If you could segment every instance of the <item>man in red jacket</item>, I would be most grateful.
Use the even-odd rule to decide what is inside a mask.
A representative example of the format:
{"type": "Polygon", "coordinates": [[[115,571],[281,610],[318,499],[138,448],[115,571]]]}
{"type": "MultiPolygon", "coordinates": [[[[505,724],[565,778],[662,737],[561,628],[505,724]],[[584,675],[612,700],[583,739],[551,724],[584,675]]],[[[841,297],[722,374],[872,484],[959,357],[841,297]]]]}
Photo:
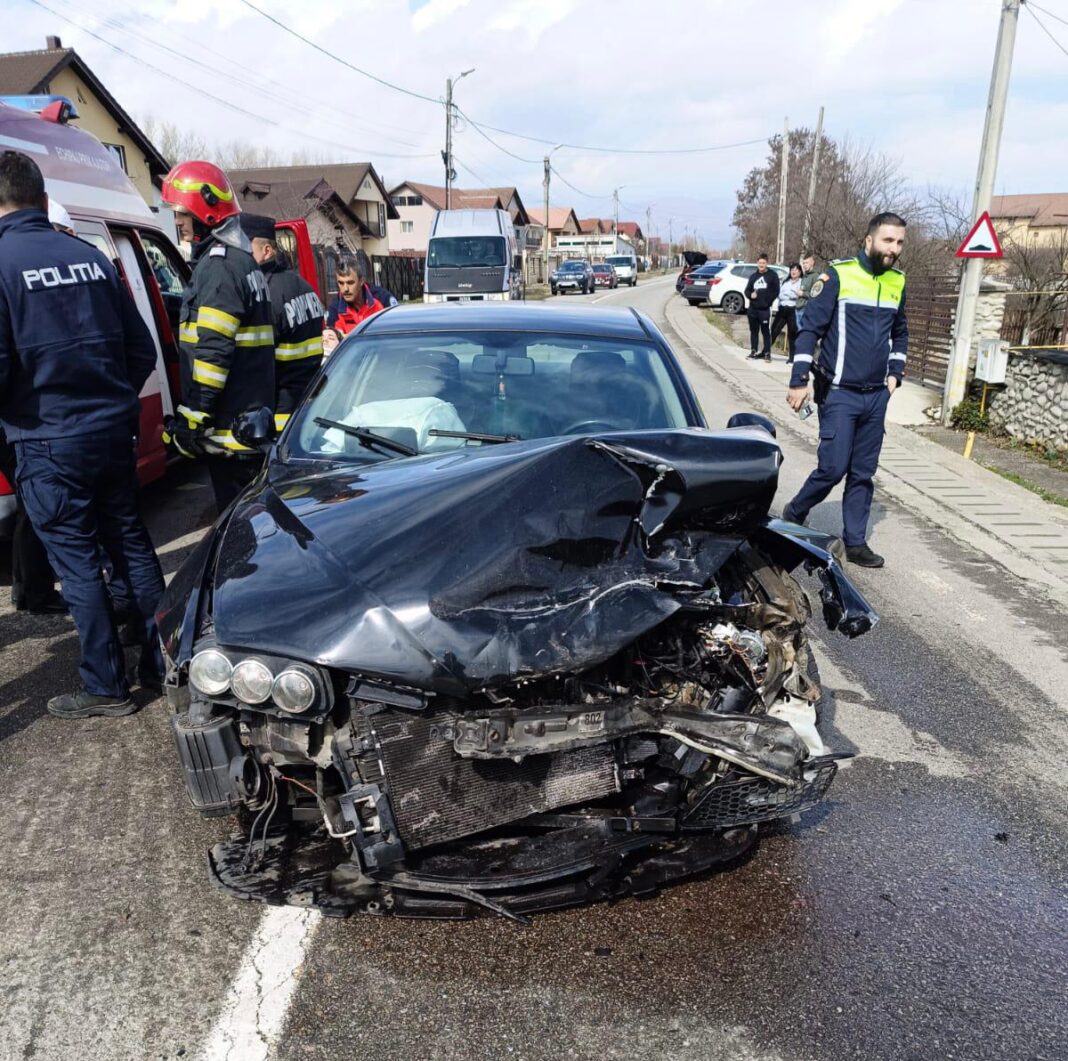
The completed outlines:
{"type": "Polygon", "coordinates": [[[386,308],[397,304],[395,297],[386,289],[374,286],[369,282],[373,274],[366,254],[360,250],[354,256],[341,259],[336,269],[339,297],[330,307],[327,317],[327,326],[323,333],[323,352],[328,355],[336,348],[342,338],[357,327],[362,321],[386,308]]]}

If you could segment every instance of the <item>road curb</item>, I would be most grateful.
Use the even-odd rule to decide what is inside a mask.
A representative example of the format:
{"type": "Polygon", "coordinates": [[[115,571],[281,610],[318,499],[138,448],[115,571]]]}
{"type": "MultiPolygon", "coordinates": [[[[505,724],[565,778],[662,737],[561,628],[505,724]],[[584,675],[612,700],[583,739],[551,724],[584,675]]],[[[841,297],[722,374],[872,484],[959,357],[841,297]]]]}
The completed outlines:
{"type": "MultiPolygon", "coordinates": [[[[939,528],[960,544],[974,548],[1064,606],[1068,606],[1068,516],[1023,488],[902,426],[889,424],[875,484],[883,494],[939,528]]],[[[726,341],[702,316],[696,316],[670,295],[663,311],[670,330],[688,352],[774,421],[779,429],[808,444],[814,451],[819,439],[816,418],[803,422],[793,415],[784,415],[785,395],[781,381],[762,374],[762,367],[749,367],[744,361],[746,350],[726,341]]]]}

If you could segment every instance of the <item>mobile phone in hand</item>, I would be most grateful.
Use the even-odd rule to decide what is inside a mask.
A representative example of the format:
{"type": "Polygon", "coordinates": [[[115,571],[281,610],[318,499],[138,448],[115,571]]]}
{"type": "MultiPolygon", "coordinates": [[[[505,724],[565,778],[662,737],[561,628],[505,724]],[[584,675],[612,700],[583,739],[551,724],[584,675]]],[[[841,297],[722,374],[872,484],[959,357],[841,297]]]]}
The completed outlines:
{"type": "Polygon", "coordinates": [[[807,400],[798,411],[799,420],[805,420],[812,416],[816,409],[815,405],[812,402],[807,400]]]}

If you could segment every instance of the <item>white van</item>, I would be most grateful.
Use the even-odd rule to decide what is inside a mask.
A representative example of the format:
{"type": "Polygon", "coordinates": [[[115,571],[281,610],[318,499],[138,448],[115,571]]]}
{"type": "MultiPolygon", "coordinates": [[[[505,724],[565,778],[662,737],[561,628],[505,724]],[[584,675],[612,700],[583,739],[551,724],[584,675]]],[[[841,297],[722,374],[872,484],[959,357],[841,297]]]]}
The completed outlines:
{"type": "MultiPolygon", "coordinates": [[[[18,150],[33,158],[44,174],[48,195],[66,207],[78,236],[101,250],[119,268],[154,339],[158,364],[142,390],[138,461],[138,478],[143,484],[163,476],[169,456],[162,439],[164,418],[173,414],[180,385],[177,337],[179,309],[190,271],[174,243],[173,215],[152,213],[112,154],[94,136],[66,124],[67,117],[76,114],[70,101],[56,96],[40,113],[0,103],[0,149],[18,150]]],[[[14,507],[12,487],[0,473],[0,537],[6,524],[5,513],[14,507]]]]}
{"type": "Polygon", "coordinates": [[[514,300],[526,297],[514,224],[507,211],[500,209],[438,210],[431,227],[424,276],[424,303],[514,300]]]}
{"type": "Polygon", "coordinates": [[[638,262],[635,254],[614,254],[606,257],[605,261],[614,269],[620,284],[628,284],[633,287],[637,284],[638,272],[638,262]]]}

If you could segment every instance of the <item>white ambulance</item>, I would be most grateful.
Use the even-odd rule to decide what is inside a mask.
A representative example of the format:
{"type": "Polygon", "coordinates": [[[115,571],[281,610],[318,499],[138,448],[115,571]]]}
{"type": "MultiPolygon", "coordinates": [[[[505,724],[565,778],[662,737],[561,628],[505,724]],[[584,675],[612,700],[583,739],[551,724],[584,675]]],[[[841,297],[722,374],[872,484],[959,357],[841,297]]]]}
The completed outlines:
{"type": "MultiPolygon", "coordinates": [[[[66,123],[74,108],[66,98],[52,97],[38,111],[7,105],[0,99],[0,150],[19,150],[35,160],[43,172],[49,196],[66,207],[78,236],[100,249],[119,268],[156,343],[157,365],[141,393],[140,445],[137,470],[142,483],[153,481],[164,474],[169,455],[161,439],[164,418],[173,414],[179,389],[177,325],[182,296],[190,271],[174,243],[173,222],[167,213],[156,214],[148,207],[114,157],[95,137],[66,123]]],[[[11,484],[0,473],[0,539],[9,535],[14,506],[11,484]]]]}

